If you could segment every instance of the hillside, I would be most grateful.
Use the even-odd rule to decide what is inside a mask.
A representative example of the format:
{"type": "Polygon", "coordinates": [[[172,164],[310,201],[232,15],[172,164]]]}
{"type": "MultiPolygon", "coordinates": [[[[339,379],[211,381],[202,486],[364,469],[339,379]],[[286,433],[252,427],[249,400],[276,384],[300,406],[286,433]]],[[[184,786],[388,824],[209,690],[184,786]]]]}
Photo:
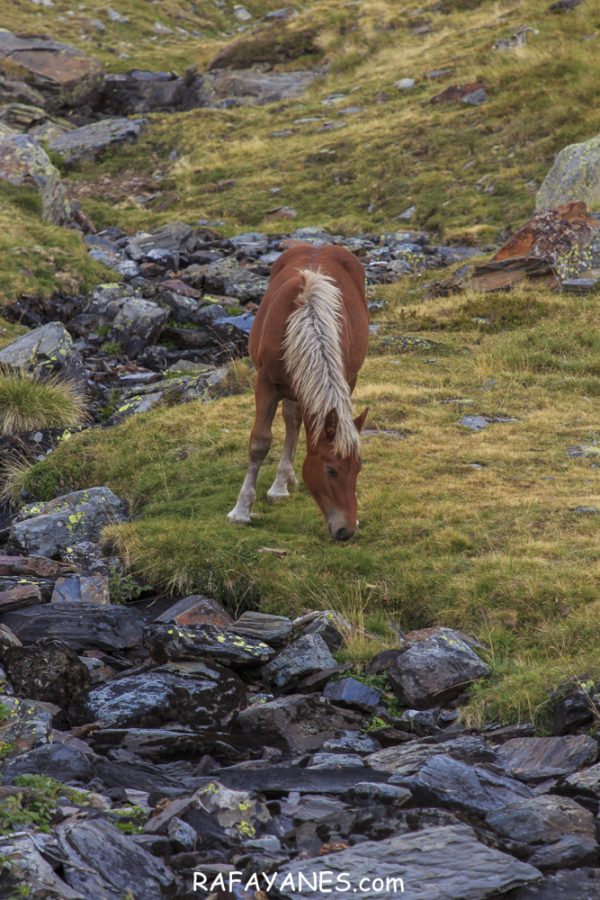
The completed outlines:
{"type": "MultiPolygon", "coordinates": [[[[571,675],[600,674],[596,621],[598,516],[581,512],[597,503],[595,403],[598,387],[597,300],[539,291],[484,295],[468,290],[429,300],[428,282],[441,276],[415,267],[395,283],[370,287],[370,300],[380,302],[370,356],[356,393],[356,404],[369,403],[372,432],[365,439],[365,469],[360,481],[361,535],[343,550],[327,544],[311,501],[303,492],[273,511],[260,503],[257,525],[247,532],[232,531],[224,521],[242,471],[253,400],[245,374],[234,397],[150,411],[109,430],[92,429],[74,438],[16,481],[34,499],[49,499],[54,492],[106,483],[131,502],[137,518],[110,532],[120,551],[144,582],[164,590],[211,590],[229,604],[281,612],[331,605],[354,619],[385,646],[395,630],[443,624],[471,630],[487,645],[494,678],[476,689],[470,709],[473,717],[534,718],[542,713],[550,688],[571,675]],[[515,419],[474,433],[459,423],[463,414],[488,414],[515,419]],[[259,553],[262,546],[283,548],[285,557],[259,553]]],[[[4,28],[48,34],[99,58],[113,75],[136,68],[203,72],[219,54],[238,68],[264,63],[272,49],[275,73],[318,69],[317,77],[302,95],[265,104],[149,113],[139,140],[72,167],[52,152],[71,200],[79,202],[96,227],[151,231],[172,222],[207,223],[223,236],[253,230],[274,234],[314,225],[348,236],[424,230],[432,242],[471,247],[483,257],[532,214],[537,189],[560,148],[600,132],[600,117],[595,98],[597,8],[589,1],[564,15],[548,11],[547,2],[477,3],[305,3],[290,20],[264,19],[277,3],[247,3],[248,21],[228,5],[169,3],[114,2],[72,9],[57,0],[50,7],[0,2],[4,28]],[[484,85],[483,104],[430,101],[449,85],[484,85]],[[396,87],[400,79],[415,79],[412,87],[396,87]]],[[[83,295],[116,275],[89,258],[77,232],[41,223],[36,195],[4,185],[3,302],[7,307],[17,298],[83,295]]],[[[363,635],[348,655],[365,655],[363,635]]]]}

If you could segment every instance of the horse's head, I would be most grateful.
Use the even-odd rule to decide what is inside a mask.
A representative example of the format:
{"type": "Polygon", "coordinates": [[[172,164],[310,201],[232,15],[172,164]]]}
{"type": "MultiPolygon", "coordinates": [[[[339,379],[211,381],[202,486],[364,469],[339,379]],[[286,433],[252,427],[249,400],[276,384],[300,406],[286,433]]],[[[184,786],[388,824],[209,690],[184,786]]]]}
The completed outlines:
{"type": "MultiPolygon", "coordinates": [[[[306,456],[303,467],[303,480],[325,517],[331,537],[339,541],[349,540],[354,534],[358,526],[357,513],[356,483],[362,464],[359,451],[346,455],[335,451],[335,441],[338,421],[336,412],[330,412],[327,418],[322,432],[314,442],[309,436],[306,456]]],[[[365,422],[368,410],[366,409],[354,421],[357,431],[361,431],[365,422]]]]}

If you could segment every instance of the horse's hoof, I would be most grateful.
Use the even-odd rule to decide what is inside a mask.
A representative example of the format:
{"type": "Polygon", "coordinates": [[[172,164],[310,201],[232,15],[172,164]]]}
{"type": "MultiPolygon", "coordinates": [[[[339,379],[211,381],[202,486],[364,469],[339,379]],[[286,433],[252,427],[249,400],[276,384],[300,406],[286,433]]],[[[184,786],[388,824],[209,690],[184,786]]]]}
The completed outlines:
{"type": "Polygon", "coordinates": [[[269,490],[267,493],[267,502],[271,505],[275,504],[278,501],[289,497],[289,492],[286,490],[285,492],[277,491],[278,492],[269,490]]]}
{"type": "Polygon", "coordinates": [[[238,525],[251,525],[251,520],[250,516],[245,516],[240,514],[235,511],[237,510],[233,510],[226,516],[230,523],[238,525]]]}

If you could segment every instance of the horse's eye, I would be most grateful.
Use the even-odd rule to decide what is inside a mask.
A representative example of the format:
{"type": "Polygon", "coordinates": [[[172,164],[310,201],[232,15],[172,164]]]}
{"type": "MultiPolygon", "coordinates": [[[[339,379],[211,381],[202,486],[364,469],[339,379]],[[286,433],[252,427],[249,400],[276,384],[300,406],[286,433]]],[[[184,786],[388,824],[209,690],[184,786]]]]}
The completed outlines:
{"type": "Polygon", "coordinates": [[[337,476],[337,471],[333,468],[328,466],[326,469],[327,475],[332,478],[336,478],[337,476]]]}

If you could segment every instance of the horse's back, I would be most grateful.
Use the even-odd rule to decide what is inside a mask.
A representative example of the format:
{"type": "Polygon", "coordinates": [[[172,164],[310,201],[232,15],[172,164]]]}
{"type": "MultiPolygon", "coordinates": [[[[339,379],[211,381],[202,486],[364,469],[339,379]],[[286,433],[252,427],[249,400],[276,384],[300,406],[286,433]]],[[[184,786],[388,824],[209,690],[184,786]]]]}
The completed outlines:
{"type": "Polygon", "coordinates": [[[286,250],[273,265],[268,288],[258,310],[249,340],[249,352],[256,369],[269,369],[275,381],[285,380],[282,351],[288,317],[295,311],[297,298],[304,288],[304,278],[299,272],[304,269],[318,270],[334,280],[342,296],[343,324],[342,337],[346,362],[350,377],[354,378],[366,355],[368,339],[368,313],[365,291],[365,273],[362,265],[356,257],[343,247],[332,245],[318,247],[300,242],[286,250]]]}

